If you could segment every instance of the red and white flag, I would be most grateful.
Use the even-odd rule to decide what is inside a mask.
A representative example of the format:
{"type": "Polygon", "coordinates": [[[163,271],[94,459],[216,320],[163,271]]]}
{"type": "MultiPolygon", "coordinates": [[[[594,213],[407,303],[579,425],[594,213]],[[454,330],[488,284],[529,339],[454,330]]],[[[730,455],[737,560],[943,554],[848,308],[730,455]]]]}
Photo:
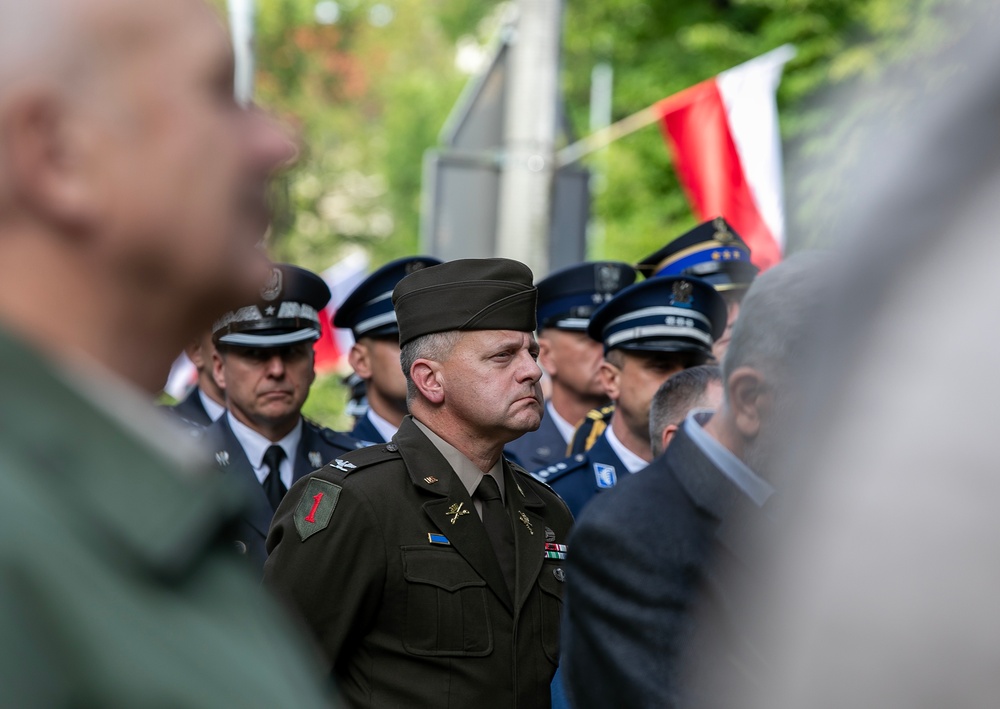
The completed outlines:
{"type": "Polygon", "coordinates": [[[785,241],[781,148],[775,95],[784,65],[796,54],[793,47],[785,45],[661,101],[655,105],[682,184],[697,217],[703,221],[719,216],[724,216],[751,248],[753,262],[763,270],[781,261],[785,241]]]}
{"type": "Polygon", "coordinates": [[[320,314],[321,326],[321,336],[315,345],[315,368],[318,373],[328,373],[344,367],[345,359],[353,344],[353,338],[350,330],[339,329],[332,326],[332,320],[337,308],[364,279],[367,275],[370,259],[365,252],[355,251],[320,274],[330,289],[332,295],[329,303],[320,314]]]}

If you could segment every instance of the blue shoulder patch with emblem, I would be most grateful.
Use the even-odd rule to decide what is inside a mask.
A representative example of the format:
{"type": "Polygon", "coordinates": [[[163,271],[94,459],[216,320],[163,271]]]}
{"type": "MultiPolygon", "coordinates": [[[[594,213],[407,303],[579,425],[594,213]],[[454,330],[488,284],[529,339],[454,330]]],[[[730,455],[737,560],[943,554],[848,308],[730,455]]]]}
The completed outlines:
{"type": "Polygon", "coordinates": [[[616,469],[611,465],[599,463],[594,463],[593,467],[598,488],[606,489],[614,487],[617,481],[616,469]]]}

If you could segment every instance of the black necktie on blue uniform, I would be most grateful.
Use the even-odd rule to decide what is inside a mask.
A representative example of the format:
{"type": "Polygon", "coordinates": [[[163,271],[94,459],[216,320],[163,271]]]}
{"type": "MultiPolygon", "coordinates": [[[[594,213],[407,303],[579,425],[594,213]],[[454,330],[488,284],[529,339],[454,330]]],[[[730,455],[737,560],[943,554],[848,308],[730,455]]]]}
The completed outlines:
{"type": "Polygon", "coordinates": [[[268,469],[268,474],[264,481],[264,489],[273,508],[277,509],[286,491],[286,489],[280,478],[280,464],[285,455],[283,448],[277,445],[271,445],[265,452],[263,460],[264,464],[268,469]]]}

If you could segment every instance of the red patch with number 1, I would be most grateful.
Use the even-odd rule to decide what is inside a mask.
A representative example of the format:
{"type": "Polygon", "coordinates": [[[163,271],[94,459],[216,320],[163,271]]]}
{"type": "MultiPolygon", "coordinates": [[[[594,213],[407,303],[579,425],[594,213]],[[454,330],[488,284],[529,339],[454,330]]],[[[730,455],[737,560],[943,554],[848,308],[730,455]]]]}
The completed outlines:
{"type": "Polygon", "coordinates": [[[296,528],[302,541],[324,529],[328,526],[335,510],[342,489],[339,485],[315,478],[311,478],[308,483],[294,513],[294,520],[296,528]]]}

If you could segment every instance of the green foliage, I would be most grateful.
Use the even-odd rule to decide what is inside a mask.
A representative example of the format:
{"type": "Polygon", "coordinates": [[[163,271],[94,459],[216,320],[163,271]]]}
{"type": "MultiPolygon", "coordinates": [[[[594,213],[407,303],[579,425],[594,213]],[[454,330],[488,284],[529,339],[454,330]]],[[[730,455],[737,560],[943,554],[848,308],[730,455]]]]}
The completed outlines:
{"type": "Polygon", "coordinates": [[[317,377],[310,390],[309,396],[303,408],[303,415],[325,426],[338,430],[351,430],[353,426],[353,419],[345,414],[349,392],[341,383],[341,377],[332,374],[317,377]]]}
{"type": "MultiPolygon", "coordinates": [[[[486,44],[506,6],[486,0],[341,0],[336,24],[319,25],[314,14],[316,0],[257,0],[257,100],[284,119],[300,137],[303,148],[299,162],[280,183],[274,197],[279,215],[270,241],[273,256],[322,271],[351,247],[369,251],[374,266],[417,250],[423,151],[437,143],[438,132],[467,79],[454,67],[458,42],[486,44]],[[392,21],[372,24],[372,12],[378,4],[392,9],[392,21]]],[[[615,73],[613,112],[616,120],[777,46],[792,42],[799,52],[788,66],[778,95],[786,158],[806,159],[828,167],[824,172],[797,171],[787,187],[791,247],[824,240],[833,212],[844,207],[842,177],[862,149],[856,127],[872,115],[903,122],[906,94],[919,89],[906,85],[848,110],[819,98],[834,89],[870,83],[895,66],[906,64],[948,42],[954,30],[942,21],[942,9],[966,0],[711,0],[704,2],[672,3],[629,0],[573,0],[565,4],[563,74],[566,104],[575,135],[587,135],[591,70],[597,62],[611,62],[615,73]]],[[[672,168],[662,133],[653,125],[588,158],[598,175],[589,252],[595,258],[638,259],[695,224],[672,168]]],[[[346,394],[335,377],[318,380],[306,409],[321,422],[342,426],[346,394]]],[[[940,66],[933,80],[945,82],[955,67],[940,66]]]]}
{"type": "Polygon", "coordinates": [[[366,249],[376,265],[417,249],[422,151],[436,142],[437,134],[465,79],[454,67],[454,43],[451,39],[458,23],[482,3],[460,0],[431,4],[414,0],[379,3],[366,0],[348,0],[339,4],[340,14],[335,24],[320,25],[314,16],[315,0],[260,0],[257,27],[258,71],[257,100],[280,114],[300,134],[303,150],[299,162],[280,183],[275,199],[280,211],[271,245],[273,256],[319,270],[335,262],[349,246],[366,249]],[[390,8],[390,21],[373,22],[373,13],[390,8]]]}
{"type": "MultiPolygon", "coordinates": [[[[278,115],[298,137],[303,150],[295,166],[278,181],[274,194],[276,218],[269,245],[272,257],[320,271],[335,263],[348,249],[361,248],[369,253],[374,266],[418,250],[422,153],[437,142],[437,134],[467,78],[454,67],[456,38],[471,31],[493,5],[479,0],[385,0],[341,0],[336,24],[318,24],[315,14],[316,0],[258,0],[256,28],[256,101],[278,115]],[[373,22],[373,12],[390,8],[392,17],[373,22]]],[[[317,378],[304,413],[327,426],[345,428],[351,423],[343,414],[347,395],[336,374],[317,378]]]]}
{"type": "MultiPolygon", "coordinates": [[[[615,72],[614,120],[623,118],[665,97],[785,43],[794,44],[799,53],[788,65],[778,96],[786,156],[804,156],[829,166],[825,174],[805,176],[802,182],[787,185],[791,247],[824,239],[822,228],[832,210],[840,208],[837,180],[857,157],[858,143],[852,132],[861,117],[900,103],[900,96],[884,96],[879,106],[869,104],[843,116],[835,106],[815,99],[833,88],[874,81],[890,68],[932,52],[948,39],[949,33],[939,14],[945,0],[740,0],[693,3],[636,3],[629,0],[607,0],[600,2],[567,4],[564,81],[570,116],[578,134],[586,134],[591,68],[599,61],[611,62],[615,72]]],[[[695,224],[671,165],[664,139],[654,126],[614,144],[595,159],[597,168],[606,171],[606,189],[596,196],[595,213],[602,226],[600,240],[591,243],[591,257],[639,258],[695,224]]]]}

